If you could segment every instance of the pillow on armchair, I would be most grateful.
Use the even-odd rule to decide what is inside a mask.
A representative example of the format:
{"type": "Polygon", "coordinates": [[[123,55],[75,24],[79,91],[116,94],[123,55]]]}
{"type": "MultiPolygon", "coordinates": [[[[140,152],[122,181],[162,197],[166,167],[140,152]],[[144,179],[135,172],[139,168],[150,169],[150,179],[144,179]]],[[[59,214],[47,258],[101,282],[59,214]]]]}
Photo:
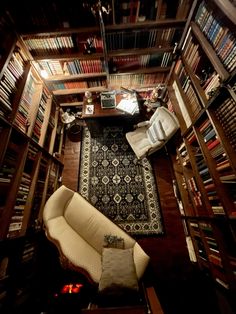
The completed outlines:
{"type": "Polygon", "coordinates": [[[147,129],[147,136],[151,143],[154,144],[158,141],[164,141],[166,139],[166,135],[161,121],[160,120],[156,120],[158,121],[153,122],[151,126],[147,129]]]}

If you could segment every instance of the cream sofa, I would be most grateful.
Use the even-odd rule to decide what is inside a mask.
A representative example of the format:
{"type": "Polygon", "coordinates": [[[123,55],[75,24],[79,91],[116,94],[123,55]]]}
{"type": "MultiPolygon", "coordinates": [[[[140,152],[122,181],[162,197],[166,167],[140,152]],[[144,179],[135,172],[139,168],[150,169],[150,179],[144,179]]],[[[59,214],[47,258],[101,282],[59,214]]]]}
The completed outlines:
{"type": "Polygon", "coordinates": [[[125,248],[133,248],[134,262],[138,279],[142,277],[149,262],[149,257],[135,240],[105,216],[78,193],[63,185],[56,190],[46,202],[43,213],[43,219],[47,236],[58,248],[63,259],[68,261],[73,268],[81,271],[88,275],[92,282],[99,283],[102,272],[102,266],[101,257],[104,244],[104,236],[109,234],[124,238],[125,248]]]}

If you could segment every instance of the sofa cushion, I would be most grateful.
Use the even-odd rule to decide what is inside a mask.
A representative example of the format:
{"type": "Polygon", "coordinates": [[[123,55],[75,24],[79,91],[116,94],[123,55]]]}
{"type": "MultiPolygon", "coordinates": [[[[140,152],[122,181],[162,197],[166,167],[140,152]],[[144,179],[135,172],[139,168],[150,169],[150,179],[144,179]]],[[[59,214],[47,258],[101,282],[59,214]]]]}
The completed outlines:
{"type": "Polygon", "coordinates": [[[85,199],[79,193],[75,193],[71,199],[65,211],[65,218],[68,224],[84,239],[96,250],[101,254],[104,244],[104,238],[105,234],[114,234],[119,237],[124,238],[126,248],[133,247],[136,241],[109,219],[98,210],[85,199]]]}
{"type": "Polygon", "coordinates": [[[99,282],[99,292],[104,293],[108,295],[116,295],[123,294],[130,291],[138,291],[138,283],[136,271],[134,263],[133,254],[133,248],[126,249],[108,248],[104,248],[102,254],[102,273],[101,278],[99,282]]]}

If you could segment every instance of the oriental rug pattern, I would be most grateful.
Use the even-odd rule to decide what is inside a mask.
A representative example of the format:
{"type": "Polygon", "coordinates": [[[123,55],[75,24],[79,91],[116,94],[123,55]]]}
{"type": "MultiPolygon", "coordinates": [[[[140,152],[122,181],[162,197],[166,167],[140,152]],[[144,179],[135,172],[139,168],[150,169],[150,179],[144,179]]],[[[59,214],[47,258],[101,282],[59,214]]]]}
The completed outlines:
{"type": "Polygon", "coordinates": [[[162,234],[163,232],[158,193],[155,180],[150,162],[145,158],[138,162],[136,157],[126,140],[122,127],[105,127],[102,137],[91,138],[89,130],[86,126],[83,131],[81,153],[81,162],[78,192],[105,215],[128,233],[134,235],[149,235],[162,234]]]}

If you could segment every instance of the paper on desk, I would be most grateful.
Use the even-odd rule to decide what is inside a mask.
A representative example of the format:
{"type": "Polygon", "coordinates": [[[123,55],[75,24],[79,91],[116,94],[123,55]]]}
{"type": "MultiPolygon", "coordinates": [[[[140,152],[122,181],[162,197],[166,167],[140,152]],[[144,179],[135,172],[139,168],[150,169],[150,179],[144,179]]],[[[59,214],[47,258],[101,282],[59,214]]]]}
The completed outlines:
{"type": "Polygon", "coordinates": [[[128,113],[133,114],[136,112],[138,112],[138,103],[136,99],[122,99],[116,107],[118,109],[128,113]]]}

